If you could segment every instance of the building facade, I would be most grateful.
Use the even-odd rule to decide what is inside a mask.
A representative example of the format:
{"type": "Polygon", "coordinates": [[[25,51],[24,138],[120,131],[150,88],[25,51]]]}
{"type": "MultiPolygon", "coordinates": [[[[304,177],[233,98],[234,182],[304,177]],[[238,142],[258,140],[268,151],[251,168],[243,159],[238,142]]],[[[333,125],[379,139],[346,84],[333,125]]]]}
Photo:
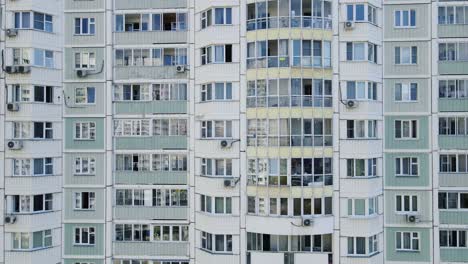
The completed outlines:
{"type": "Polygon", "coordinates": [[[0,193],[4,198],[0,228],[0,263],[69,264],[177,264],[236,263],[240,264],[371,263],[463,263],[467,262],[468,195],[468,1],[430,0],[286,0],[256,1],[165,0],[153,1],[100,0],[2,0],[0,46],[2,53],[0,123],[0,193]]]}

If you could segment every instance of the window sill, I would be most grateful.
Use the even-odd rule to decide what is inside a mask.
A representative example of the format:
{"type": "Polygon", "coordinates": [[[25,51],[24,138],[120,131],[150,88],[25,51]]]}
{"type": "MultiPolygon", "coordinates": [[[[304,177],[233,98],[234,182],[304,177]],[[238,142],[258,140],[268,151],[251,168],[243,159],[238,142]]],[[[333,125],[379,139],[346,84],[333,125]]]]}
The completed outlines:
{"type": "Polygon", "coordinates": [[[45,246],[47,247],[43,247],[28,249],[11,249],[10,252],[33,252],[47,249],[52,248],[54,247],[52,246],[45,246]]]}
{"type": "Polygon", "coordinates": [[[380,252],[373,252],[375,253],[367,254],[348,254],[347,257],[352,258],[369,258],[374,256],[378,254],[380,254],[380,252]]]}
{"type": "Polygon", "coordinates": [[[410,253],[418,253],[421,251],[419,250],[403,249],[396,249],[396,252],[400,252],[401,253],[405,252],[410,253]]]}
{"type": "Polygon", "coordinates": [[[383,177],[381,176],[347,176],[346,179],[355,179],[360,180],[373,179],[383,177]]]}
{"type": "Polygon", "coordinates": [[[73,244],[74,247],[93,247],[96,245],[94,244],[73,244]]]}
{"type": "Polygon", "coordinates": [[[79,176],[92,177],[97,175],[95,174],[73,174],[73,176],[79,176]]]}
{"type": "Polygon", "coordinates": [[[418,175],[395,175],[395,177],[400,178],[417,178],[420,176],[418,175]]]}
{"type": "Polygon", "coordinates": [[[198,248],[202,251],[203,251],[210,254],[217,255],[233,255],[233,252],[225,252],[215,251],[211,251],[207,249],[201,248],[202,247],[198,248]]]}

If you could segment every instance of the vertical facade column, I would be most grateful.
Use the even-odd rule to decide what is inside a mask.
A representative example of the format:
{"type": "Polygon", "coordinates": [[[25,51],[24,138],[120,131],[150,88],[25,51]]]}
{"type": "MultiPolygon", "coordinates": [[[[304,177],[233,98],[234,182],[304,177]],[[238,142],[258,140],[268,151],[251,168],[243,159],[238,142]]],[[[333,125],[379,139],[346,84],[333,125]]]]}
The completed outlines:
{"type": "Polygon", "coordinates": [[[384,30],[384,112],[385,124],[384,160],[385,168],[384,174],[385,218],[385,261],[405,263],[415,261],[427,263],[438,263],[433,259],[434,243],[432,228],[434,199],[433,191],[433,136],[436,132],[431,116],[432,108],[432,101],[431,58],[435,57],[437,53],[431,46],[431,37],[433,16],[430,1],[385,1],[384,6],[385,25],[384,30]]]}

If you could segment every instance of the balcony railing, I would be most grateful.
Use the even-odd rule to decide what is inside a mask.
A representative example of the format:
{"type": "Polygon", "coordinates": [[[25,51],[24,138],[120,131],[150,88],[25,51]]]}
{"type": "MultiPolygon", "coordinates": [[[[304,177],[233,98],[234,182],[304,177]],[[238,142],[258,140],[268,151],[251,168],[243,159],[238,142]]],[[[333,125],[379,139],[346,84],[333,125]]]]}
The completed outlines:
{"type": "Polygon", "coordinates": [[[279,17],[259,18],[247,20],[247,31],[266,29],[283,28],[304,28],[317,29],[332,30],[332,22],[331,18],[316,17],[306,16],[302,16],[288,17],[283,16],[279,17]]]}

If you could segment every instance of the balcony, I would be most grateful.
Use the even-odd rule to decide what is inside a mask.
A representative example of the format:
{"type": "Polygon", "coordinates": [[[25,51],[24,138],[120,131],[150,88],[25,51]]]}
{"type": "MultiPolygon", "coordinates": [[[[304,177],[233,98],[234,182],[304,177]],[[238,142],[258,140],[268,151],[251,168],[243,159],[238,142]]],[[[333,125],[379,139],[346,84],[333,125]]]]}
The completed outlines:
{"type": "Polygon", "coordinates": [[[149,0],[142,0],[131,2],[133,1],[123,0],[115,0],[115,9],[147,9],[145,10],[152,9],[167,9],[182,8],[186,8],[187,6],[187,1],[185,0],[161,0],[157,1],[149,0]]]}
{"type": "Polygon", "coordinates": [[[115,149],[120,150],[142,150],[165,149],[187,149],[187,136],[151,136],[147,137],[115,137],[115,149]]]}
{"type": "Polygon", "coordinates": [[[468,136],[464,136],[460,135],[461,136],[449,135],[439,135],[438,137],[439,149],[468,149],[468,136]]]}
{"type": "Polygon", "coordinates": [[[151,220],[155,219],[160,220],[186,220],[188,217],[188,207],[164,207],[134,206],[115,206],[114,209],[114,218],[121,220],[151,220]]]}
{"type": "Polygon", "coordinates": [[[442,24],[444,25],[439,24],[438,27],[438,37],[441,38],[463,38],[468,37],[468,25],[464,24],[442,24]]]}
{"type": "Polygon", "coordinates": [[[61,246],[54,246],[56,247],[51,247],[43,249],[30,251],[23,251],[5,250],[5,263],[60,263],[61,259],[61,246]]]}
{"type": "MultiPolygon", "coordinates": [[[[331,264],[332,262],[331,253],[307,253],[291,252],[289,256],[293,258],[293,260],[287,263],[303,264],[311,263],[318,264],[331,264]]],[[[286,263],[285,261],[286,253],[282,252],[250,252],[250,257],[251,263],[262,263],[279,264],[286,263]]]]}
{"type": "Polygon", "coordinates": [[[464,97],[466,98],[458,98],[454,99],[440,98],[438,99],[438,103],[439,111],[442,112],[468,112],[468,97],[464,97]]]}
{"type": "Polygon", "coordinates": [[[140,31],[136,32],[114,32],[115,43],[118,45],[135,45],[145,43],[145,44],[164,43],[186,43],[188,40],[188,35],[187,31],[140,31]]]}
{"type": "Polygon", "coordinates": [[[114,101],[115,109],[115,114],[183,114],[187,113],[187,101],[126,101],[114,101]]]}
{"type": "Polygon", "coordinates": [[[438,64],[438,70],[439,74],[444,75],[464,75],[468,74],[468,61],[439,61],[438,64]]]}
{"type": "Polygon", "coordinates": [[[114,69],[115,79],[117,80],[128,81],[134,79],[144,79],[148,80],[163,79],[188,79],[188,71],[180,72],[177,71],[176,66],[168,65],[170,66],[115,66],[114,69]]]}
{"type": "Polygon", "coordinates": [[[466,262],[468,258],[468,249],[464,248],[440,248],[440,260],[444,262],[455,263],[455,262],[462,263],[466,262]]]}
{"type": "Polygon", "coordinates": [[[159,256],[178,257],[189,257],[189,242],[127,242],[113,241],[113,247],[114,255],[133,256],[154,256],[161,257],[159,256]]]}
{"type": "Polygon", "coordinates": [[[468,173],[444,173],[440,172],[439,175],[439,185],[442,187],[468,187],[468,173]]]}
{"type": "Polygon", "coordinates": [[[276,216],[266,216],[246,215],[246,231],[251,232],[262,233],[280,235],[305,235],[322,234],[333,233],[333,216],[323,216],[313,217],[313,223],[310,227],[305,227],[301,226],[302,219],[301,217],[283,216],[284,217],[276,216]]]}
{"type": "Polygon", "coordinates": [[[439,210],[439,220],[440,224],[459,225],[468,225],[468,211],[447,210],[439,210]]]}
{"type": "Polygon", "coordinates": [[[187,184],[188,180],[188,176],[186,171],[144,171],[140,172],[126,171],[114,171],[115,178],[114,183],[117,184],[122,184],[137,185],[141,184],[152,185],[176,185],[187,184]]]}

